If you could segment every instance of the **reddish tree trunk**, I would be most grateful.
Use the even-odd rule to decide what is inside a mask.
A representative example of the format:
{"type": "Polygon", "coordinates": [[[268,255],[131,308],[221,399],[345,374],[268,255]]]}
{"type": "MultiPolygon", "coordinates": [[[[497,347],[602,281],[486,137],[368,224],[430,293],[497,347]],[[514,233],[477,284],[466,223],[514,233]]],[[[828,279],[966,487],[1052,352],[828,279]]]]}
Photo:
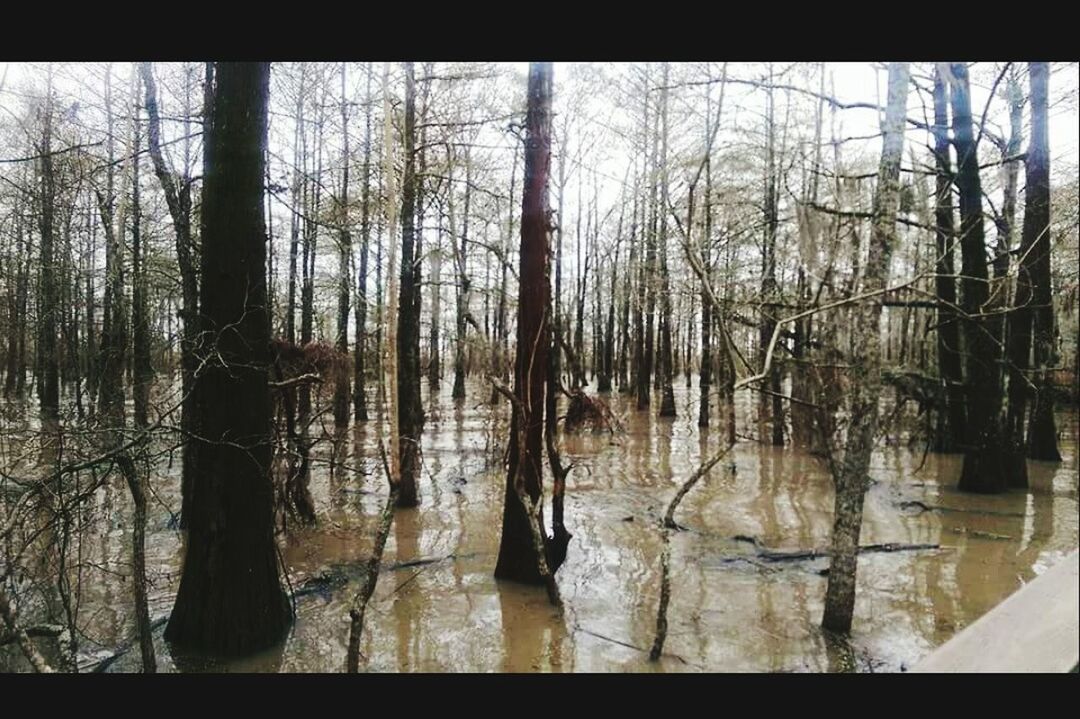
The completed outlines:
{"type": "MultiPolygon", "coordinates": [[[[545,389],[550,370],[549,357],[551,350],[551,292],[550,288],[548,179],[550,166],[552,63],[534,63],[530,69],[528,93],[527,134],[525,158],[519,275],[520,279],[514,393],[517,400],[513,411],[501,542],[495,577],[535,584],[543,584],[526,510],[515,492],[514,484],[520,470],[525,491],[534,503],[542,498],[545,389]],[[519,436],[524,438],[525,446],[521,452],[519,436]]],[[[541,535],[545,543],[551,573],[556,570],[562,558],[552,556],[552,545],[544,534],[542,509],[539,513],[541,535]]]]}

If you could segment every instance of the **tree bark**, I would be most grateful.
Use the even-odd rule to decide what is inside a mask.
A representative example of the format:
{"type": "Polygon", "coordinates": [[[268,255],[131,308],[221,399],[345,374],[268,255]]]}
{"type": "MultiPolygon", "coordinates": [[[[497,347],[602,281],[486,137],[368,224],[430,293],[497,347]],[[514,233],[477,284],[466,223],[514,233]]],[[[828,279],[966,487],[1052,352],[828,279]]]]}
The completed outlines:
{"type": "Polygon", "coordinates": [[[39,152],[40,160],[40,211],[39,220],[40,242],[40,328],[39,403],[43,420],[52,425],[59,420],[59,362],[57,344],[59,302],[55,273],[54,230],[54,206],[56,193],[52,157],[53,103],[53,71],[50,63],[48,73],[47,98],[41,113],[43,129],[39,152]]]}
{"type": "Polygon", "coordinates": [[[366,63],[365,117],[365,134],[363,172],[364,180],[362,192],[361,239],[360,258],[356,297],[354,308],[356,331],[356,341],[354,347],[354,420],[359,422],[368,420],[366,384],[366,359],[367,337],[366,327],[368,300],[367,286],[368,262],[371,227],[370,187],[371,183],[371,121],[373,100],[371,91],[372,75],[372,63],[366,63]]]}
{"type": "Polygon", "coordinates": [[[660,100],[661,129],[660,138],[661,147],[659,159],[660,205],[658,209],[659,215],[659,236],[658,241],[661,306],[661,348],[658,369],[661,374],[661,401],[659,411],[659,417],[676,417],[673,387],[672,309],[671,286],[668,268],[667,252],[668,212],[668,179],[667,168],[668,146],[668,90],[670,67],[669,63],[664,63],[662,77],[662,86],[660,100]]]}
{"type": "MultiPolygon", "coordinates": [[[[869,483],[868,471],[878,424],[878,401],[881,388],[880,302],[868,301],[857,306],[854,313],[853,337],[855,349],[851,362],[850,416],[858,419],[849,429],[842,464],[834,476],[835,486],[834,523],[831,542],[832,552],[822,625],[825,629],[843,633],[850,631],[855,601],[856,566],[864,496],[869,483]]],[[[888,96],[881,161],[879,170],[869,255],[863,279],[863,292],[879,291],[887,285],[890,259],[895,242],[895,222],[899,201],[899,179],[903,145],[909,68],[906,63],[889,63],[888,96]]]]}
{"type": "Polygon", "coordinates": [[[1016,468],[1013,463],[1014,453],[1004,447],[1000,417],[1002,395],[1001,374],[996,365],[997,348],[990,321],[985,313],[989,299],[989,280],[983,223],[982,194],[973,129],[967,68],[964,63],[952,63],[949,68],[953,77],[951,98],[954,140],[958,161],[956,184],[959,191],[961,224],[960,237],[962,256],[962,308],[966,316],[963,323],[966,357],[968,418],[970,431],[958,488],[962,491],[993,493],[1005,491],[1009,484],[1009,476],[1016,468]]]}
{"type": "Polygon", "coordinates": [[[417,240],[415,231],[417,182],[415,168],[415,89],[413,63],[404,63],[405,80],[404,155],[401,214],[402,232],[401,271],[397,327],[398,395],[398,417],[401,440],[400,450],[401,481],[397,507],[412,507],[418,505],[417,486],[420,459],[419,444],[423,417],[420,394],[419,340],[420,331],[419,302],[420,297],[421,263],[416,251],[417,240]]]}
{"type": "Polygon", "coordinates": [[[508,472],[504,500],[503,526],[495,577],[533,584],[549,584],[559,564],[550,557],[538,556],[537,539],[544,546],[541,555],[551,553],[551,545],[544,532],[542,494],[546,385],[550,376],[549,355],[552,351],[549,240],[548,178],[550,169],[552,63],[533,63],[530,67],[522,210],[517,343],[508,472]]]}
{"type": "Polygon", "coordinates": [[[1051,274],[1050,197],[1048,127],[1048,96],[1049,64],[1045,62],[1029,63],[1029,79],[1031,90],[1032,135],[1026,165],[1025,214],[1023,233],[1031,248],[1030,276],[1032,301],[1035,378],[1036,390],[1028,430],[1027,457],[1040,460],[1060,461],[1053,408],[1053,398],[1050,368],[1055,362],[1054,340],[1055,334],[1051,274]]]}
{"type": "MultiPolygon", "coordinates": [[[[182,303],[180,314],[183,325],[181,344],[182,401],[181,406],[181,432],[188,441],[183,442],[181,487],[182,503],[180,522],[181,529],[187,527],[199,443],[189,439],[198,433],[194,391],[196,360],[195,351],[199,329],[198,306],[198,276],[196,268],[196,251],[191,232],[191,178],[184,176],[178,176],[169,166],[161,150],[161,126],[156,87],[149,62],[142,62],[139,67],[145,89],[145,101],[148,119],[148,141],[155,172],[164,192],[174,230],[177,261],[181,275],[182,303]]],[[[211,141],[212,131],[213,66],[209,62],[206,67],[206,80],[204,88],[204,146],[211,141]]]]}
{"type": "MultiPolygon", "coordinates": [[[[778,224],[778,190],[775,143],[775,101],[771,87],[766,94],[766,158],[763,218],[765,233],[763,246],[761,291],[762,305],[762,319],[759,334],[759,351],[764,367],[764,357],[778,320],[778,302],[779,288],[776,276],[776,247],[778,224]]],[[[759,393],[759,441],[765,443],[766,426],[771,427],[771,444],[783,447],[784,423],[780,393],[780,363],[774,362],[768,368],[767,391],[759,393]]],[[[770,65],[770,87],[773,70],[770,65]]]]}
{"type": "Polygon", "coordinates": [[[954,309],[957,302],[953,257],[953,247],[956,242],[951,190],[953,182],[948,134],[949,118],[949,88],[939,65],[935,70],[933,95],[935,116],[933,132],[935,142],[936,180],[935,203],[936,269],[935,288],[938,302],[937,319],[937,348],[939,373],[945,389],[944,397],[945,409],[939,414],[934,449],[943,452],[957,451],[965,444],[967,429],[967,409],[965,404],[960,342],[959,319],[954,309]]]}
{"type": "MultiPolygon", "coordinates": [[[[339,277],[337,331],[336,345],[341,357],[347,357],[349,352],[348,337],[349,312],[350,306],[352,241],[349,226],[349,165],[350,161],[348,119],[346,92],[346,62],[341,64],[341,99],[340,108],[343,138],[342,159],[342,183],[339,210],[339,277]]],[[[344,427],[348,425],[351,387],[349,373],[342,370],[335,372],[334,417],[336,427],[344,427]]]]}
{"type": "MultiPolygon", "coordinates": [[[[650,381],[653,370],[654,345],[653,318],[654,297],[653,288],[653,268],[655,261],[655,166],[655,151],[652,155],[653,167],[647,153],[643,153],[644,175],[650,188],[650,199],[648,208],[642,202],[642,243],[644,248],[639,275],[638,304],[635,320],[637,332],[638,359],[637,364],[637,410],[644,410],[650,406],[650,381]]],[[[647,148],[649,135],[649,110],[648,97],[650,89],[648,65],[646,65],[644,101],[643,143],[647,148]]]]}
{"type": "MultiPolygon", "coordinates": [[[[141,429],[149,426],[149,395],[154,376],[154,371],[151,358],[151,331],[147,306],[148,298],[148,287],[141,224],[140,197],[140,166],[141,126],[137,117],[134,126],[134,147],[132,195],[132,317],[134,380],[133,384],[134,418],[136,427],[141,429]]],[[[138,103],[133,101],[133,111],[137,115],[138,103]]]]}
{"type": "MultiPolygon", "coordinates": [[[[464,212],[461,235],[459,245],[457,238],[451,237],[455,247],[459,290],[457,295],[454,376],[452,395],[453,399],[464,399],[466,395],[465,384],[465,362],[467,322],[466,318],[469,311],[471,296],[471,281],[468,273],[467,256],[467,245],[469,233],[469,224],[471,209],[471,154],[466,148],[465,161],[465,185],[464,212]]],[[[454,228],[454,221],[450,226],[454,228]]]]}
{"type": "Polygon", "coordinates": [[[269,389],[270,341],[266,304],[266,233],[263,215],[263,190],[268,113],[269,63],[219,63],[212,121],[214,130],[205,151],[205,175],[203,183],[201,329],[212,343],[196,387],[201,436],[184,567],[177,599],[164,637],[178,646],[220,655],[243,655],[280,642],[291,621],[290,605],[280,583],[275,543],[270,472],[271,446],[271,409],[269,389]]]}

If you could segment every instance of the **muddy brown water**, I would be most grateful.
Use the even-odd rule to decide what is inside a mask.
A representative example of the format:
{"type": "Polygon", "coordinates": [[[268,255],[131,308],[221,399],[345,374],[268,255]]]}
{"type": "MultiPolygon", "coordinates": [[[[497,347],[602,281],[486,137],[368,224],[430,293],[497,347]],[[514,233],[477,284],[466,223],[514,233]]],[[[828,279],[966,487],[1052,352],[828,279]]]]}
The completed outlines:
{"type": "MultiPolygon", "coordinates": [[[[623,433],[564,436],[563,455],[576,466],[568,478],[566,520],[573,537],[566,562],[557,574],[566,611],[553,611],[542,589],[496,581],[492,576],[498,546],[505,476],[499,462],[506,434],[506,410],[485,404],[490,391],[475,383],[464,403],[452,401],[448,381],[434,401],[427,393],[420,508],[397,511],[364,627],[361,666],[370,671],[477,672],[584,671],[588,672],[709,671],[740,672],[903,671],[1078,546],[1077,416],[1074,410],[1059,415],[1063,463],[1029,462],[1031,489],[994,496],[965,495],[954,490],[962,459],[882,440],[873,458],[861,544],[938,544],[940,549],[863,554],[859,560],[854,626],[849,642],[830,638],[819,629],[829,559],[764,562],[758,551],[827,548],[832,516],[833,486],[823,462],[805,452],[744,441],[684,498],[675,518],[687,530],[672,533],[671,595],[664,657],[649,663],[660,589],[662,536],[658,521],[677,488],[723,441],[722,424],[703,432],[696,427],[697,390],[676,387],[678,419],[662,420],[613,394],[610,403],[625,427],[623,433]]],[[[280,541],[292,588],[309,587],[296,601],[297,619],[288,639],[270,651],[232,662],[173,655],[155,630],[159,671],[338,672],[345,666],[349,606],[357,589],[386,491],[379,460],[375,422],[318,444],[311,485],[320,517],[317,527],[292,531],[280,541]],[[311,592],[310,578],[321,576],[346,578],[311,592]]],[[[96,497],[100,529],[83,537],[79,644],[84,669],[133,637],[134,631],[130,581],[130,500],[119,477],[96,497]]],[[[179,508],[177,469],[155,466],[147,545],[152,618],[166,617],[171,607],[181,567],[182,535],[169,527],[169,511],[179,508]]],[[[137,646],[111,663],[108,671],[139,671],[137,646]]],[[[740,431],[752,425],[753,397],[739,397],[740,431]]],[[[0,668],[19,669],[20,658],[9,645],[0,657],[0,668]]]]}

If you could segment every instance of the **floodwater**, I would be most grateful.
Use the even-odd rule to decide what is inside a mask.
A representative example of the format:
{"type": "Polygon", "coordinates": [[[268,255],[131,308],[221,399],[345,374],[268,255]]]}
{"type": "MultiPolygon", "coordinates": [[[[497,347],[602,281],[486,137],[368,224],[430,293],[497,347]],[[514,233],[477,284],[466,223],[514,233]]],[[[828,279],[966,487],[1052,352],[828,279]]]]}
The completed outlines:
{"type": "MultiPolygon", "coordinates": [[[[676,387],[678,419],[662,420],[614,394],[609,400],[625,431],[563,437],[563,457],[576,465],[567,482],[566,524],[573,535],[566,562],[557,574],[565,609],[561,614],[550,606],[542,589],[495,581],[492,575],[498,547],[505,475],[500,463],[506,436],[506,408],[487,405],[490,390],[475,382],[466,401],[454,403],[448,380],[434,402],[424,389],[428,416],[422,446],[421,507],[397,512],[383,558],[383,569],[365,618],[361,666],[368,671],[479,672],[581,671],[588,672],[704,671],[741,672],[903,671],[1078,546],[1077,416],[1074,409],[1059,415],[1063,463],[1029,462],[1031,489],[995,496],[970,496],[955,491],[961,458],[882,441],[873,458],[861,544],[936,545],[940,547],[860,555],[854,625],[849,641],[831,638],[820,630],[828,558],[778,562],[763,560],[761,551],[826,549],[832,521],[833,486],[824,463],[803,451],[761,446],[745,439],[685,497],[675,517],[685,530],[671,533],[671,595],[666,646],[659,662],[648,662],[660,592],[663,534],[658,521],[678,487],[723,441],[722,423],[701,433],[696,425],[697,391],[676,387]]],[[[155,630],[159,671],[340,672],[345,668],[349,610],[386,493],[374,422],[318,444],[311,485],[320,519],[316,528],[292,530],[281,542],[291,588],[300,589],[295,626],[281,646],[243,660],[226,662],[173,655],[155,630]]],[[[120,477],[97,498],[104,529],[83,539],[79,649],[85,670],[134,636],[130,580],[130,500],[120,477]]],[[[179,509],[176,465],[155,467],[147,544],[152,619],[167,617],[179,578],[182,535],[169,526],[169,510],[179,509]]],[[[137,645],[110,664],[108,671],[139,671],[137,645]]],[[[753,396],[739,397],[740,431],[752,425],[753,396]]],[[[9,645],[0,656],[0,667],[19,668],[20,658],[9,645]]]]}

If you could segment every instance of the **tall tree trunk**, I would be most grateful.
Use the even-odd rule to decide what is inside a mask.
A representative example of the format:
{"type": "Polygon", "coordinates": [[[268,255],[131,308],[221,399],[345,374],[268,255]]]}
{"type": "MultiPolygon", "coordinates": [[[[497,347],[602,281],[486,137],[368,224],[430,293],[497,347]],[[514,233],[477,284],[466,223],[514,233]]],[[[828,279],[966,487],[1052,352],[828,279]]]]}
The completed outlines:
{"type": "MultiPolygon", "coordinates": [[[[654,346],[654,315],[655,295],[654,289],[655,241],[655,212],[656,200],[655,149],[658,132],[653,132],[653,152],[642,159],[645,164],[644,174],[650,187],[648,208],[642,206],[642,230],[644,246],[644,260],[640,272],[639,288],[638,329],[639,360],[637,364],[637,410],[644,410],[650,406],[650,381],[653,370],[654,346]]],[[[649,109],[648,98],[650,89],[648,64],[646,65],[644,101],[644,145],[648,148],[649,128],[649,109]]]]}
{"type": "Polygon", "coordinates": [[[668,90],[670,65],[664,62],[662,75],[661,104],[661,147],[659,161],[660,201],[659,212],[659,248],[661,316],[661,349],[658,369],[661,373],[661,402],[659,410],[659,417],[676,417],[673,389],[672,304],[667,254],[668,206],[668,177],[667,170],[668,148],[668,90]]]}
{"type": "Polygon", "coordinates": [[[123,383],[124,357],[127,340],[127,316],[125,304],[123,248],[126,234],[128,173],[123,174],[117,210],[112,159],[115,159],[111,84],[112,68],[110,64],[106,74],[105,94],[110,165],[107,174],[106,194],[98,193],[99,209],[106,240],[106,281],[103,308],[103,327],[100,345],[99,384],[98,404],[102,415],[108,422],[119,426],[123,424],[125,396],[123,383]]]}
{"type": "Polygon", "coordinates": [[[413,63],[404,63],[405,80],[404,155],[401,214],[402,230],[401,274],[397,328],[398,392],[398,419],[401,438],[401,483],[397,507],[412,507],[418,504],[417,488],[420,461],[419,446],[423,417],[420,394],[419,337],[420,322],[419,311],[421,264],[416,248],[417,241],[415,229],[417,182],[415,168],[415,89],[413,63]]]}
{"type": "MultiPolygon", "coordinates": [[[[429,345],[428,380],[430,396],[434,397],[439,389],[441,377],[441,354],[440,350],[442,318],[441,311],[442,288],[443,240],[443,214],[441,211],[436,236],[436,245],[431,254],[431,287],[431,327],[429,335],[429,345]]],[[[456,257],[456,247],[454,243],[455,227],[453,207],[453,194],[451,190],[447,196],[447,211],[445,215],[449,226],[448,230],[451,237],[452,255],[456,257]]],[[[448,164],[448,187],[452,188],[453,178],[453,164],[451,160],[448,164]]]]}
{"type": "Polygon", "coordinates": [[[935,70],[933,95],[935,117],[933,131],[935,146],[936,175],[935,204],[936,268],[935,289],[938,303],[937,318],[937,347],[939,374],[944,387],[944,411],[939,414],[934,449],[944,452],[956,451],[966,443],[967,426],[967,409],[965,403],[960,342],[959,319],[954,308],[957,302],[953,252],[955,242],[954,215],[951,190],[953,182],[948,134],[949,118],[949,88],[939,65],[935,70]]]}
{"type": "Polygon", "coordinates": [[[462,231],[459,245],[456,237],[452,239],[456,248],[457,268],[459,290],[457,298],[454,379],[452,395],[453,399],[464,399],[466,395],[465,386],[465,363],[467,320],[471,297],[471,281],[468,273],[467,252],[471,206],[471,187],[472,177],[470,152],[466,148],[465,161],[465,184],[464,215],[462,225],[462,231]]]}
{"type": "Polygon", "coordinates": [[[1031,89],[1032,134],[1026,165],[1025,214],[1023,233],[1031,248],[1030,280],[1032,285],[1032,310],[1034,317],[1034,358],[1036,391],[1029,424],[1027,456],[1041,460],[1060,461],[1053,408],[1053,398],[1050,368],[1055,362],[1055,334],[1051,274],[1050,197],[1048,127],[1048,97],[1049,65],[1046,61],[1029,63],[1029,81],[1031,89]]]}
{"type": "Polygon", "coordinates": [[[620,394],[630,394],[635,390],[631,382],[634,358],[630,354],[631,341],[630,337],[631,327],[630,318],[633,293],[633,277],[637,259],[636,254],[637,244],[636,240],[637,228],[637,196],[638,180],[636,166],[632,169],[635,176],[632,190],[633,196],[631,211],[629,246],[629,260],[625,272],[619,272],[623,277],[619,314],[620,318],[618,365],[618,382],[620,394]]]}
{"type": "Polygon", "coordinates": [[[995,312],[992,325],[995,338],[1004,346],[1005,342],[1003,309],[1008,305],[1008,278],[1011,246],[1015,232],[1015,223],[1019,162],[1011,158],[1020,152],[1022,141],[1022,115],[1024,99],[1014,65],[1009,71],[1006,93],[1009,107],[1010,133],[1008,141],[1002,149],[1002,167],[1004,178],[1002,209],[997,221],[996,246],[994,250],[993,271],[994,281],[991,295],[992,307],[995,312]]]}
{"type": "MultiPolygon", "coordinates": [[[[350,613],[350,629],[347,651],[346,672],[353,673],[359,672],[361,634],[366,607],[376,587],[381,559],[394,517],[394,508],[398,501],[400,481],[399,443],[399,430],[397,418],[397,364],[396,347],[397,291],[395,269],[396,257],[395,246],[392,242],[390,255],[389,320],[391,324],[389,329],[390,341],[387,346],[387,358],[379,358],[380,390],[386,383],[381,379],[384,372],[390,375],[390,404],[387,411],[390,430],[390,446],[389,461],[380,436],[380,448],[389,486],[389,493],[381,514],[373,550],[368,560],[365,580],[360,593],[354,598],[350,613]]],[[[385,63],[383,75],[383,161],[387,183],[387,202],[385,207],[391,239],[394,233],[397,209],[390,151],[389,63],[385,63]]],[[[371,63],[368,63],[368,127],[367,136],[370,141],[371,63]]],[[[379,328],[382,323],[380,299],[379,328]]]]}
{"type": "MultiPolygon", "coordinates": [[[[602,343],[603,355],[601,365],[601,372],[598,379],[598,391],[610,393],[615,372],[615,326],[617,287],[620,266],[619,259],[622,237],[625,205],[621,205],[617,228],[614,260],[611,270],[610,295],[608,299],[607,316],[604,328],[604,339],[602,343]]],[[[599,289],[599,280],[596,285],[599,289]]]]}
{"type": "Polygon", "coordinates": [[[263,215],[263,184],[268,115],[269,63],[218,63],[212,134],[206,149],[202,209],[202,330],[211,340],[210,353],[198,379],[197,400],[202,435],[183,574],[164,638],[179,646],[221,655],[243,655],[280,642],[291,621],[290,603],[281,586],[274,537],[271,478],[271,412],[269,388],[270,340],[266,301],[266,233],[263,215]]]}
{"type": "MultiPolygon", "coordinates": [[[[1036,255],[1031,244],[1036,241],[1038,232],[1034,225],[1025,221],[1022,232],[1013,306],[1007,317],[1006,354],[1009,379],[1008,386],[1008,406],[1005,429],[1013,446],[1022,448],[1025,443],[1025,421],[1027,406],[1033,319],[1032,304],[1032,273],[1036,255]]],[[[1039,218],[1037,177],[1031,178],[1031,168],[1040,161],[1035,143],[1036,107],[1032,104],[1032,138],[1027,159],[1027,188],[1025,192],[1025,217],[1039,218]]],[[[1015,214],[1016,189],[1018,169],[1015,162],[1010,162],[1006,174],[1005,198],[1002,221],[999,227],[999,237],[1011,232],[1015,214]]],[[[1021,118],[1014,118],[1010,111],[1013,135],[1003,153],[1006,159],[1020,150],[1019,126],[1021,118]]],[[[1032,102],[1038,100],[1035,83],[1032,83],[1032,102]]],[[[1010,76],[1010,97],[1013,93],[1015,78],[1010,76]]],[[[1008,241],[1003,248],[999,246],[998,251],[1008,253],[1008,241]]],[[[1047,100],[1043,84],[1041,101],[1047,100]]],[[[1017,102],[1017,116],[1020,108],[1017,102]]],[[[1019,94],[1019,86],[1014,91],[1019,94]]]]}
{"type": "Polygon", "coordinates": [[[42,418],[47,424],[54,425],[59,419],[59,362],[57,344],[59,303],[55,273],[56,259],[54,249],[54,205],[56,192],[52,156],[53,102],[53,69],[50,63],[48,70],[48,80],[46,101],[41,111],[42,135],[39,151],[40,163],[40,205],[39,220],[40,242],[40,283],[39,287],[40,307],[39,353],[40,361],[38,374],[40,378],[39,401],[42,418]]]}
{"type": "MultiPolygon", "coordinates": [[[[21,399],[25,394],[25,386],[28,361],[26,345],[27,335],[27,318],[28,310],[30,269],[33,253],[29,251],[29,241],[27,237],[24,244],[20,243],[21,250],[26,259],[22,266],[17,293],[19,318],[17,353],[17,374],[14,388],[16,396],[21,399]]],[[[18,221],[21,235],[25,220],[21,216],[18,221]]]]}
{"type": "MultiPolygon", "coordinates": [[[[632,342],[631,337],[640,339],[640,335],[637,331],[637,324],[631,325],[631,310],[635,306],[634,279],[639,260],[638,244],[639,228],[637,220],[637,208],[640,191],[640,176],[635,158],[633,162],[634,184],[631,190],[632,198],[630,213],[630,259],[627,263],[623,278],[621,325],[619,345],[619,394],[633,394],[637,387],[637,365],[640,355],[640,342],[632,342]]],[[[636,319],[641,312],[634,312],[636,319]]]]}
{"type": "Polygon", "coordinates": [[[133,384],[134,418],[136,427],[145,429],[149,424],[149,396],[154,374],[151,357],[149,314],[147,306],[148,298],[148,287],[141,224],[140,197],[140,165],[141,127],[137,115],[138,101],[132,103],[136,118],[134,124],[132,202],[132,317],[134,380],[133,384]]]}
{"type": "MultiPolygon", "coordinates": [[[[151,365],[146,304],[146,279],[143,261],[140,208],[139,165],[141,137],[138,113],[137,90],[137,75],[133,72],[131,93],[132,131],[133,135],[131,167],[132,200],[130,209],[132,228],[132,314],[134,379],[133,384],[134,416],[137,429],[145,429],[148,425],[149,390],[153,377],[153,370],[151,365]]],[[[145,545],[147,510],[148,478],[145,472],[139,472],[134,460],[126,451],[118,459],[118,464],[127,483],[133,500],[134,510],[132,537],[132,560],[134,601],[143,673],[155,673],[157,669],[150,616],[146,574],[145,545]]],[[[123,424],[123,394],[121,389],[119,415],[123,424]]],[[[124,320],[122,312],[113,321],[123,326],[124,320]]],[[[120,330],[118,340],[126,345],[125,333],[120,330]]],[[[117,433],[113,443],[123,442],[123,436],[117,433]]],[[[119,289],[122,293],[122,275],[119,289]]],[[[116,259],[122,263],[122,255],[116,259]]]]}
{"type": "MultiPolygon", "coordinates": [[[[701,323],[701,363],[699,371],[699,402],[698,427],[708,427],[710,422],[710,394],[712,382],[712,339],[711,332],[713,320],[712,308],[705,283],[712,280],[710,276],[711,268],[712,216],[711,192],[712,188],[711,173],[711,146],[707,144],[704,170],[705,174],[704,212],[705,216],[704,231],[701,244],[702,264],[707,278],[701,281],[701,304],[702,308],[701,323]]],[[[706,137],[711,137],[709,124],[711,96],[706,96],[706,137]]],[[[691,232],[689,224],[687,232],[691,232]]]]}
{"type": "MultiPolygon", "coordinates": [[[[322,187],[325,113],[327,91],[325,84],[317,100],[314,134],[314,173],[305,179],[305,184],[308,189],[305,195],[302,236],[301,311],[300,344],[305,347],[314,340],[314,278],[322,208],[322,187]]],[[[298,421],[301,428],[301,452],[305,460],[309,449],[309,430],[312,407],[311,394],[311,384],[305,383],[298,387],[298,421]]],[[[304,487],[297,487],[296,496],[303,497],[305,505],[309,474],[305,471],[299,479],[304,487]]],[[[306,506],[302,510],[309,520],[314,518],[313,511],[309,513],[306,506]]]]}
{"type": "Polygon", "coordinates": [[[292,209],[290,227],[290,237],[288,295],[288,303],[286,323],[287,338],[290,344],[296,345],[297,341],[295,322],[296,317],[297,265],[299,254],[304,182],[303,177],[307,162],[305,134],[304,101],[306,74],[306,63],[301,63],[300,85],[296,97],[293,143],[293,180],[291,188],[291,199],[292,209]]]}
{"type": "MultiPolygon", "coordinates": [[[[342,182],[339,213],[339,280],[337,330],[336,346],[342,358],[348,357],[348,329],[350,302],[352,241],[349,226],[349,136],[346,91],[346,62],[341,63],[341,100],[340,107],[343,137],[342,160],[342,182]]],[[[349,421],[350,379],[348,372],[341,370],[335,372],[334,415],[336,428],[347,426],[349,421]]]]}
{"type": "MultiPolygon", "coordinates": [[[[8,348],[4,395],[9,398],[14,392],[21,396],[25,380],[25,365],[26,304],[28,291],[28,274],[27,269],[32,255],[24,238],[23,208],[17,204],[14,211],[15,237],[15,252],[9,259],[10,276],[14,277],[14,285],[10,289],[9,331],[7,337],[8,348]]],[[[93,332],[88,332],[88,341],[92,343],[93,332]]],[[[87,314],[91,314],[91,309],[88,305],[87,314]]]]}
{"type": "Polygon", "coordinates": [[[549,354],[552,350],[549,239],[548,179],[550,166],[552,63],[532,63],[529,75],[526,149],[523,188],[517,341],[508,470],[500,547],[495,577],[534,584],[553,583],[552,576],[559,566],[548,557],[551,544],[545,535],[542,506],[545,389],[550,375],[549,354]],[[538,554],[538,541],[543,550],[538,554]]]}
{"type": "MultiPolygon", "coordinates": [[[[850,416],[860,419],[849,428],[842,464],[834,478],[836,486],[831,559],[822,625],[825,629],[845,633],[850,631],[855,601],[856,566],[864,496],[869,484],[868,472],[878,423],[878,401],[881,388],[880,303],[873,298],[858,305],[854,315],[855,352],[851,362],[850,416]]],[[[908,81],[907,63],[890,63],[888,78],[888,94],[882,154],[875,197],[871,241],[863,285],[863,292],[881,291],[887,284],[890,259],[895,241],[895,223],[899,200],[899,179],[903,145],[908,81]]]]}
{"type": "MultiPolygon", "coordinates": [[[[766,93],[766,153],[764,215],[763,220],[765,232],[763,247],[761,291],[762,303],[762,320],[759,333],[759,351],[763,367],[766,351],[778,320],[778,300],[779,290],[776,274],[776,247],[778,224],[778,197],[777,160],[775,148],[775,102],[771,86],[766,93]]],[[[780,394],[781,382],[780,364],[775,358],[768,368],[766,390],[759,393],[759,441],[765,443],[766,426],[771,426],[771,443],[776,446],[783,446],[784,422],[780,394]]],[[[769,83],[772,84],[772,69],[770,65],[769,83]]]]}
{"type": "Polygon", "coordinates": [[[1001,375],[996,362],[998,350],[989,319],[985,314],[989,296],[989,282],[981,202],[982,194],[973,129],[967,68],[964,63],[951,63],[950,68],[954,79],[951,98],[954,142],[958,159],[956,182],[959,191],[961,223],[960,236],[962,255],[962,308],[966,315],[963,324],[967,365],[967,399],[970,446],[965,453],[959,487],[961,491],[992,493],[1006,491],[1010,476],[1024,465],[1014,463],[1014,453],[1003,447],[1000,415],[1002,399],[1001,375]]]}
{"type": "MultiPolygon", "coordinates": [[[[181,277],[182,303],[180,314],[183,325],[181,344],[181,370],[182,382],[181,431],[185,438],[182,451],[182,474],[181,487],[182,503],[180,527],[187,528],[199,443],[190,439],[198,434],[197,416],[195,408],[194,386],[197,363],[195,352],[199,329],[198,308],[198,276],[196,268],[196,251],[191,232],[191,178],[175,173],[166,161],[161,148],[161,123],[156,90],[150,63],[142,62],[139,67],[145,89],[145,101],[148,120],[148,141],[155,172],[164,192],[174,230],[177,259],[181,277]]],[[[212,63],[206,63],[205,75],[203,117],[204,121],[204,145],[208,142],[213,130],[212,107],[214,80],[212,63]]]]}
{"type": "MultiPolygon", "coordinates": [[[[799,210],[799,265],[797,279],[797,312],[802,313],[814,302],[810,278],[818,275],[818,261],[821,236],[819,219],[812,207],[817,204],[822,164],[822,145],[824,100],[820,98],[815,110],[813,157],[809,179],[804,182],[804,191],[810,205],[799,210]]],[[[811,355],[810,343],[813,332],[813,314],[795,322],[794,332],[790,411],[791,419],[791,436],[794,446],[811,447],[814,441],[814,412],[810,371],[811,355]]],[[[820,94],[824,98],[826,73],[823,62],[818,66],[820,94]]]]}
{"type": "MultiPolygon", "coordinates": [[[[518,146],[515,141],[509,194],[508,198],[507,227],[500,258],[500,273],[499,298],[495,324],[496,334],[493,350],[493,373],[503,380],[507,379],[507,340],[508,334],[506,326],[507,294],[507,277],[513,232],[515,200],[515,186],[519,155],[518,146]]],[[[493,404],[498,400],[498,392],[493,387],[491,400],[493,404]]]]}
{"type": "Polygon", "coordinates": [[[371,230],[371,201],[370,196],[371,174],[371,132],[372,100],[371,86],[373,73],[370,61],[366,66],[365,112],[365,134],[363,172],[364,180],[362,193],[361,224],[361,249],[356,297],[354,308],[356,331],[356,341],[354,347],[354,421],[368,421],[365,369],[367,341],[366,325],[368,301],[367,284],[369,249],[371,230]]]}

